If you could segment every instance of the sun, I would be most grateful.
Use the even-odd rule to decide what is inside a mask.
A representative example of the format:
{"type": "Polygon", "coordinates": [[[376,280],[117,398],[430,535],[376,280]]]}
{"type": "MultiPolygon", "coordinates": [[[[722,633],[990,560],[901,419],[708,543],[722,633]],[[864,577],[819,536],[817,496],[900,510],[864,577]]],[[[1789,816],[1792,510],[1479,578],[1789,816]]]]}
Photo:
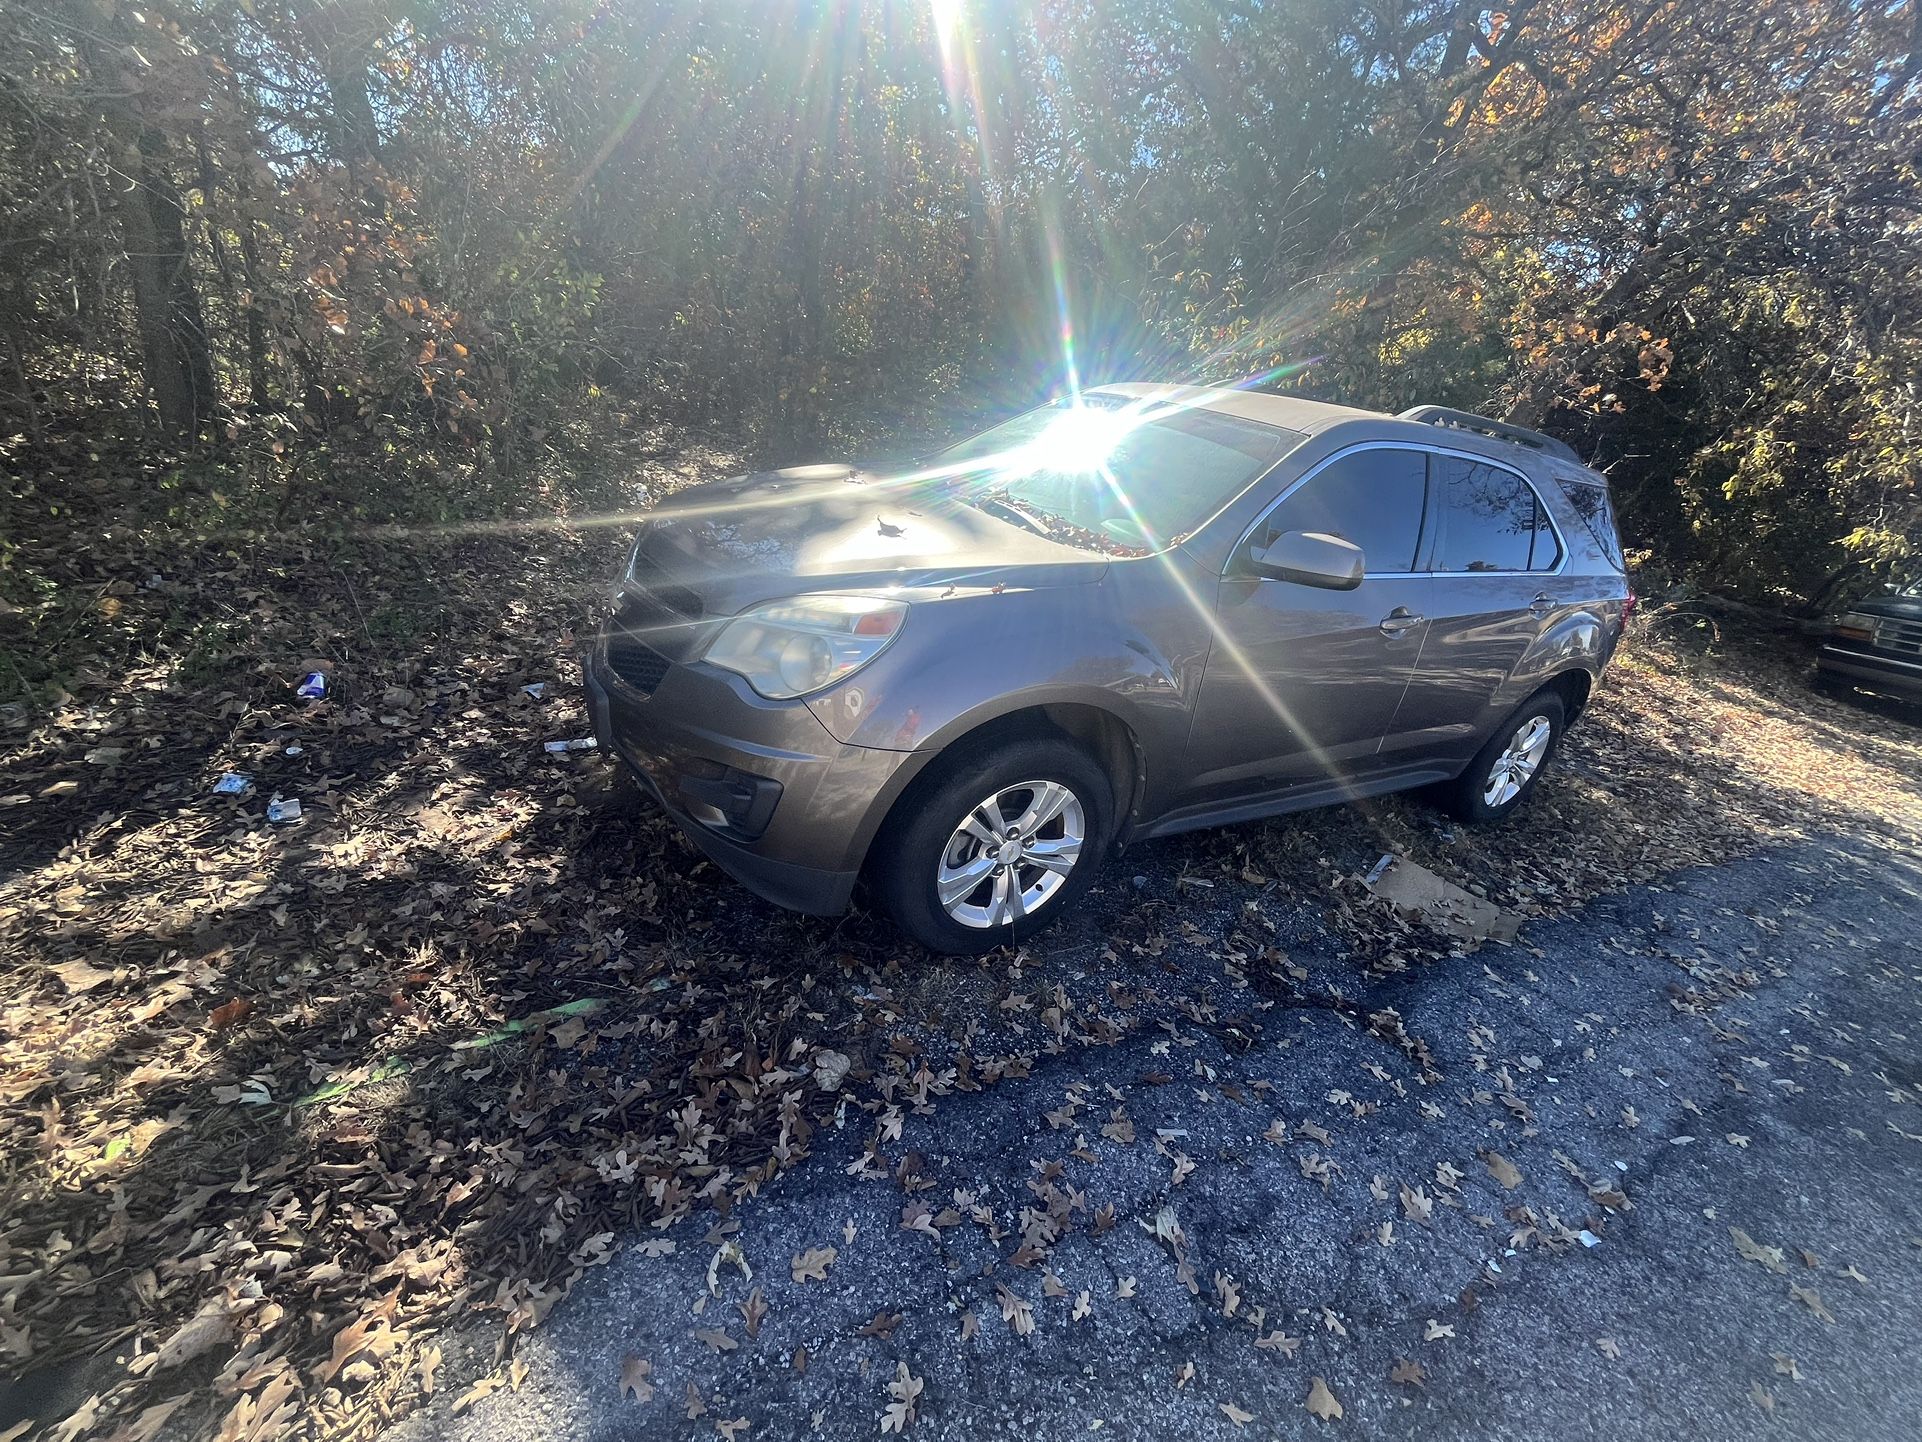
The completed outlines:
{"type": "Polygon", "coordinates": [[[944,47],[948,46],[956,35],[962,20],[964,0],[928,0],[929,6],[937,40],[944,47]]]}

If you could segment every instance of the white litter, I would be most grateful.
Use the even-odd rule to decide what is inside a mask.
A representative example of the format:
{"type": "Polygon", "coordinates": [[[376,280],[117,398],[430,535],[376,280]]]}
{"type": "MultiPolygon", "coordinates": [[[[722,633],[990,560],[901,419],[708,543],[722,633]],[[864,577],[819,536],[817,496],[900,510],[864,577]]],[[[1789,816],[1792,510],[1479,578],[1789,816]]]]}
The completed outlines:
{"type": "Polygon", "coordinates": [[[266,818],[271,823],[281,823],[297,821],[302,818],[302,809],[300,801],[296,798],[281,798],[277,796],[268,803],[266,810],[266,818]]]}
{"type": "Polygon", "coordinates": [[[544,698],[547,682],[526,684],[521,688],[524,693],[534,700],[540,700],[544,698]]]}
{"type": "Polygon", "coordinates": [[[1601,1239],[1588,1229],[1582,1229],[1577,1235],[1578,1239],[1585,1248],[1593,1248],[1600,1245],[1601,1239]]]}
{"type": "Polygon", "coordinates": [[[212,793],[219,795],[245,795],[253,789],[253,781],[245,775],[229,771],[223,773],[212,787],[212,793]]]}
{"type": "Polygon", "coordinates": [[[598,744],[597,738],[590,736],[582,738],[560,741],[549,741],[544,743],[544,750],[551,754],[557,754],[574,751],[594,750],[598,744]]]}

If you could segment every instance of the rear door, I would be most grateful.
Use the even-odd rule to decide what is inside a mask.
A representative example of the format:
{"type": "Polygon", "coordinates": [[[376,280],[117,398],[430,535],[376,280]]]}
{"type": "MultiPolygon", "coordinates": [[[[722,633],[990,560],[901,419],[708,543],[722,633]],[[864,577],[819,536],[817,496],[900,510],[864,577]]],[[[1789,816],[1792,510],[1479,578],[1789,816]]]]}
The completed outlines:
{"type": "Polygon", "coordinates": [[[1261,519],[1236,551],[1217,592],[1216,633],[1197,703],[1191,742],[1191,770],[1202,796],[1368,772],[1400,703],[1422,648],[1430,580],[1414,571],[1423,543],[1428,464],[1421,449],[1366,445],[1337,453],[1307,475],[1261,519]],[[1367,574],[1355,590],[1336,591],[1248,574],[1243,561],[1250,548],[1292,530],[1336,535],[1362,548],[1367,574]]]}
{"type": "Polygon", "coordinates": [[[1421,659],[1384,747],[1385,758],[1419,748],[1459,758],[1472,754],[1494,721],[1498,693],[1565,599],[1560,594],[1566,551],[1547,507],[1522,472],[1478,456],[1436,451],[1430,469],[1429,628],[1421,659]]]}

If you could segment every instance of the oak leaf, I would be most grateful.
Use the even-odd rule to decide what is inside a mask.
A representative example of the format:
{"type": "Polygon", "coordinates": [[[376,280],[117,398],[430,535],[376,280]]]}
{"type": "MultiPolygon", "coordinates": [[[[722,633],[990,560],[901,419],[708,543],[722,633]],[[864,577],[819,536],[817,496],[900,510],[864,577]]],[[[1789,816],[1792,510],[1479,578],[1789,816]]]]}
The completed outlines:
{"type": "Polygon", "coordinates": [[[1303,1405],[1320,1420],[1325,1422],[1341,1418],[1344,1414],[1343,1408],[1321,1376],[1317,1375],[1311,1379],[1311,1389],[1303,1405]]]}
{"type": "Polygon", "coordinates": [[[831,1246],[810,1249],[791,1258],[791,1269],[793,1280],[798,1283],[809,1281],[825,1281],[828,1268],[838,1257],[837,1250],[831,1246]]]}

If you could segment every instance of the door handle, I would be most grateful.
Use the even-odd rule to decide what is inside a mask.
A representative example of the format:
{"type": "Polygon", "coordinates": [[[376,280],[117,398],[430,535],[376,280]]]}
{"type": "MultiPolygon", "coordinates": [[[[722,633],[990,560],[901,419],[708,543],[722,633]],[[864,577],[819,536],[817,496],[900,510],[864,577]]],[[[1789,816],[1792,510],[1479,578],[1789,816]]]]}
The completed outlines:
{"type": "Polygon", "coordinates": [[[1397,607],[1379,623],[1379,629],[1385,635],[1391,637],[1397,636],[1423,623],[1425,617],[1412,614],[1404,607],[1397,607]]]}
{"type": "Polygon", "coordinates": [[[1554,609],[1557,603],[1555,599],[1544,592],[1536,595],[1531,602],[1528,609],[1537,616],[1544,616],[1554,609]]]}

